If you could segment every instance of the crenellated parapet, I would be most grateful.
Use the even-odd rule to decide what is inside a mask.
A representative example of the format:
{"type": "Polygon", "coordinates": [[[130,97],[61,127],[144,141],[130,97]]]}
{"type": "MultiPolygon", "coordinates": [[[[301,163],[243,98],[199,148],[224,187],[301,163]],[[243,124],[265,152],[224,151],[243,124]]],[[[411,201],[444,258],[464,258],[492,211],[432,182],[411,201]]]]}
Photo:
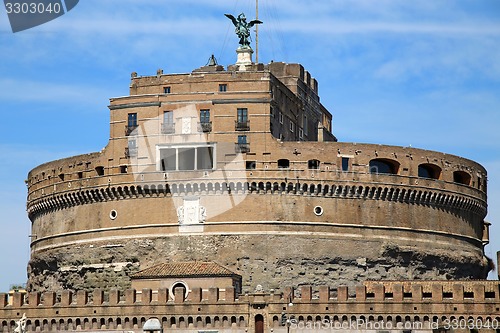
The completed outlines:
{"type": "Polygon", "coordinates": [[[6,294],[0,294],[0,332],[11,332],[15,321],[24,313],[28,316],[27,331],[113,330],[139,330],[148,318],[157,317],[165,328],[180,331],[191,329],[247,329],[252,327],[257,316],[263,316],[268,329],[283,330],[281,321],[283,313],[297,325],[328,323],[334,324],[348,321],[379,322],[391,322],[395,325],[399,322],[417,322],[440,325],[454,319],[500,321],[500,284],[496,281],[390,281],[386,282],[369,282],[354,287],[340,286],[336,287],[303,285],[297,288],[287,287],[282,293],[266,292],[262,291],[238,296],[233,287],[225,287],[225,298],[220,298],[219,288],[210,288],[205,299],[200,288],[193,288],[187,299],[182,298],[183,293],[174,291],[175,297],[170,297],[168,289],[151,290],[146,288],[140,291],[129,289],[124,291],[112,290],[107,292],[97,289],[90,293],[85,291],[67,291],[23,294],[14,293],[12,305],[8,305],[6,294]]]}

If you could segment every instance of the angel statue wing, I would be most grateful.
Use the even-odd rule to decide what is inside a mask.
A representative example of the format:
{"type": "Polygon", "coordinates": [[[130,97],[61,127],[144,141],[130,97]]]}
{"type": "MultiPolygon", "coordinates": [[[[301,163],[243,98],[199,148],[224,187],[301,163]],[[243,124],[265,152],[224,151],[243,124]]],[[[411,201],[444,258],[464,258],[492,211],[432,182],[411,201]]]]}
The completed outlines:
{"type": "Polygon", "coordinates": [[[238,22],[234,16],[230,14],[223,14],[230,19],[231,19],[232,23],[236,26],[238,26],[238,22]]]}
{"type": "Polygon", "coordinates": [[[262,24],[263,22],[259,20],[255,19],[257,20],[253,20],[249,22],[248,27],[250,28],[254,26],[256,24],[262,24]]]}

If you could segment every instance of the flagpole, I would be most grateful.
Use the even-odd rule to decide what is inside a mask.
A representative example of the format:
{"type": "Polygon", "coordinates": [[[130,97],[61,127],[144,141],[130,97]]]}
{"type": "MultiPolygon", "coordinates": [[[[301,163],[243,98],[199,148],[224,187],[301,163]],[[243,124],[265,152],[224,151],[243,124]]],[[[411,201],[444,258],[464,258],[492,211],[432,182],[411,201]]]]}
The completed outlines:
{"type": "MultiPolygon", "coordinates": [[[[259,53],[258,42],[259,42],[258,37],[258,29],[259,25],[257,23],[256,28],[256,63],[259,63],[259,59],[258,55],[259,53]]],[[[256,0],[256,18],[258,21],[258,0],[256,0]]]]}

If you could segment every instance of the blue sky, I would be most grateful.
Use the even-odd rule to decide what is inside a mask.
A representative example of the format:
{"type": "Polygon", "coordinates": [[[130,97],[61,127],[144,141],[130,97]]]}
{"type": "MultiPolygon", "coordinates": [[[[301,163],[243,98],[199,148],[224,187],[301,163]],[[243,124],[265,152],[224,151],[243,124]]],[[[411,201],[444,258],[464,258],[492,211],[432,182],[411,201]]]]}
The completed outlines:
{"type": "MultiPolygon", "coordinates": [[[[333,131],[341,141],[378,143],[431,149],[465,157],[483,164],[489,172],[489,213],[487,220],[492,222],[492,241],[485,251],[488,256],[495,257],[500,247],[500,110],[500,2],[496,0],[447,1],[367,0],[320,0],[310,1],[260,0],[260,61],[266,63],[272,60],[302,63],[319,82],[321,101],[334,114],[333,131]]],[[[10,284],[25,282],[29,250],[30,223],[25,212],[26,189],[24,181],[29,170],[41,163],[63,157],[100,150],[106,145],[109,134],[108,98],[127,95],[131,71],[144,75],[154,75],[159,67],[166,73],[188,72],[205,64],[213,52],[221,65],[235,63],[237,42],[231,22],[222,14],[246,12],[248,17],[255,16],[255,3],[250,0],[167,0],[82,0],[74,9],[60,18],[35,28],[12,34],[4,8],[0,8],[0,112],[3,122],[0,145],[3,156],[0,160],[0,226],[3,235],[0,247],[0,291],[6,291],[10,284]]]]}

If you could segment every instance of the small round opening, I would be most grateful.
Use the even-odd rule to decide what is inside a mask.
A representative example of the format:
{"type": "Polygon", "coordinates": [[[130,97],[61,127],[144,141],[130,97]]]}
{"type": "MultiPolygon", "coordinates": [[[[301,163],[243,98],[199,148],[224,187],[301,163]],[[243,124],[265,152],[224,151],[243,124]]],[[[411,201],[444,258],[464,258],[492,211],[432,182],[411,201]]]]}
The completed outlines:
{"type": "Polygon", "coordinates": [[[314,211],[315,215],[320,216],[323,214],[323,208],[320,206],[316,206],[315,208],[314,206],[314,211]]]}
{"type": "Polygon", "coordinates": [[[117,211],[115,210],[111,210],[109,216],[111,220],[115,220],[117,217],[117,211]]]}

